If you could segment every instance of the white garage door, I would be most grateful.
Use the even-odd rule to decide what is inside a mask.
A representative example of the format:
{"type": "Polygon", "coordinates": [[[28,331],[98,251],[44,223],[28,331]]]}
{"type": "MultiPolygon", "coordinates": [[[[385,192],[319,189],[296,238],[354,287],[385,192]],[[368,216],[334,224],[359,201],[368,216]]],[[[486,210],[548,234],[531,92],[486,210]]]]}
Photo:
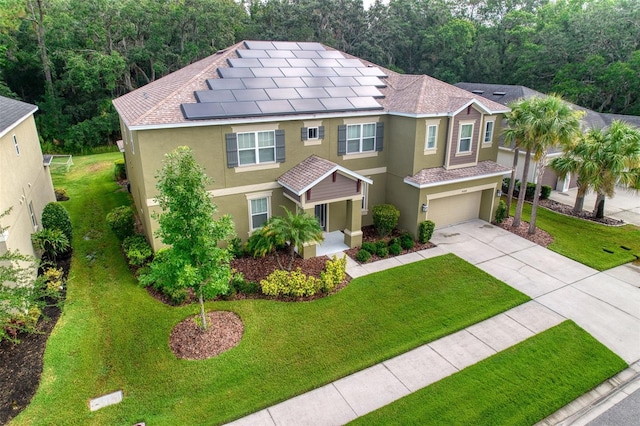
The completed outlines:
{"type": "Polygon", "coordinates": [[[427,219],[433,221],[437,227],[440,227],[465,221],[478,218],[480,209],[482,190],[474,192],[437,199],[429,201],[429,205],[427,219]]]}

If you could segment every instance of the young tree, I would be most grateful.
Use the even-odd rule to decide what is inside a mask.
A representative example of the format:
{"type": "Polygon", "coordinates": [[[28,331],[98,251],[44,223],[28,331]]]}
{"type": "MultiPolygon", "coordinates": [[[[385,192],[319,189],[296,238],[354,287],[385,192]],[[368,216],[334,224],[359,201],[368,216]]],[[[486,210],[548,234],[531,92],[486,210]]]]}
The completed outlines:
{"type": "Polygon", "coordinates": [[[204,300],[226,292],[231,276],[230,266],[231,254],[227,249],[219,246],[220,241],[229,242],[235,236],[234,229],[230,216],[226,215],[214,220],[217,209],[206,189],[206,185],[210,182],[203,169],[196,161],[190,148],[183,145],[165,156],[162,169],[156,177],[159,194],[156,199],[163,212],[153,217],[158,220],[160,227],[155,234],[169,247],[160,262],[153,262],[148,278],[152,280],[171,280],[175,288],[191,288],[198,295],[203,330],[207,328],[204,300]]]}
{"type": "MultiPolygon", "coordinates": [[[[303,211],[295,214],[283,206],[285,212],[285,216],[275,216],[271,218],[259,229],[254,232],[250,239],[248,247],[249,251],[255,256],[263,256],[281,246],[286,246],[289,259],[286,269],[290,271],[292,267],[295,256],[295,248],[300,249],[304,243],[311,242],[320,242],[324,239],[321,228],[317,219],[309,215],[303,211]]],[[[281,262],[280,257],[276,255],[276,259],[281,269],[285,269],[281,262]]]]}

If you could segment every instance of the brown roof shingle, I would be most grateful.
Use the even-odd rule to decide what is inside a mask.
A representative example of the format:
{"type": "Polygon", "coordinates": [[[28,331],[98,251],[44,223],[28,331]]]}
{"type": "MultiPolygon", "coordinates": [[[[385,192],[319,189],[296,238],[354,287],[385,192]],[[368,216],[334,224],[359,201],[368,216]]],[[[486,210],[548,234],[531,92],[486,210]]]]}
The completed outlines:
{"type": "Polygon", "coordinates": [[[508,174],[512,170],[492,161],[483,161],[474,166],[447,170],[443,167],[422,169],[412,176],[409,176],[404,179],[405,182],[418,187],[427,187],[450,183],[454,181],[472,180],[487,177],[508,174]]]}
{"type": "Polygon", "coordinates": [[[281,185],[299,195],[301,194],[327,176],[335,171],[340,171],[344,174],[353,178],[364,180],[365,182],[372,183],[371,180],[357,174],[335,163],[315,155],[312,155],[301,162],[280,176],[276,181],[281,185]]]}

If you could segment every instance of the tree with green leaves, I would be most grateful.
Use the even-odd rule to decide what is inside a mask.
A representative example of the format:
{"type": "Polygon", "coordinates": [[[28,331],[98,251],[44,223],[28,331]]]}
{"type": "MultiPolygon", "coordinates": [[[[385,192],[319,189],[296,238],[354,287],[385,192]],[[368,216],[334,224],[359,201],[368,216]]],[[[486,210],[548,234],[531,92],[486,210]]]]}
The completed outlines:
{"type": "Polygon", "coordinates": [[[162,212],[153,216],[160,224],[156,234],[168,248],[159,261],[152,262],[149,274],[144,278],[152,282],[159,280],[170,281],[175,288],[191,288],[198,297],[203,330],[207,328],[204,304],[205,299],[214,297],[227,291],[231,275],[229,263],[232,257],[228,249],[220,247],[221,242],[229,243],[235,235],[233,223],[229,215],[224,215],[216,220],[217,207],[212,201],[206,188],[210,181],[203,169],[196,161],[190,148],[183,146],[165,155],[162,168],[156,177],[159,194],[156,199],[162,212]]]}
{"type": "Polygon", "coordinates": [[[281,269],[291,270],[296,255],[295,248],[300,249],[305,243],[314,242],[320,242],[324,240],[322,228],[321,228],[317,219],[303,211],[294,214],[285,207],[281,206],[285,211],[285,216],[273,216],[259,229],[255,231],[250,238],[248,244],[248,250],[254,256],[263,256],[274,251],[279,247],[286,247],[288,262],[285,268],[276,252],[276,259],[281,269]]]}
{"type": "Polygon", "coordinates": [[[535,234],[536,215],[542,181],[546,165],[546,158],[548,150],[553,147],[559,147],[570,146],[580,134],[580,124],[579,120],[583,113],[572,109],[569,105],[556,95],[541,97],[534,97],[522,100],[511,105],[512,111],[508,115],[507,121],[508,125],[505,135],[505,139],[518,140],[526,151],[526,156],[515,218],[521,219],[527,185],[527,176],[531,157],[536,162],[537,176],[528,234],[535,234]]]}

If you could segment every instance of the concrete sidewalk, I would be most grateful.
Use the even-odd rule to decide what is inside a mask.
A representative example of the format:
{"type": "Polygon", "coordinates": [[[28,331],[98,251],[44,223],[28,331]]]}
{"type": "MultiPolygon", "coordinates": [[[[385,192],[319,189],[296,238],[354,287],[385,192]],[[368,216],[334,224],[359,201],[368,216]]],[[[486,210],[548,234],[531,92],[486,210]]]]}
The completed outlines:
{"type": "MultiPolygon", "coordinates": [[[[363,265],[348,258],[347,271],[353,278],[447,253],[453,253],[528,295],[534,300],[448,336],[324,386],[230,423],[234,425],[336,425],[343,424],[383,406],[522,341],[567,319],[574,321],[630,364],[640,361],[640,272],[626,266],[600,273],[481,220],[474,221],[436,230],[431,240],[438,247],[363,265]]],[[[599,395],[585,396],[585,401],[591,401],[599,395]]],[[[586,402],[568,411],[584,408],[586,402]]]]}

